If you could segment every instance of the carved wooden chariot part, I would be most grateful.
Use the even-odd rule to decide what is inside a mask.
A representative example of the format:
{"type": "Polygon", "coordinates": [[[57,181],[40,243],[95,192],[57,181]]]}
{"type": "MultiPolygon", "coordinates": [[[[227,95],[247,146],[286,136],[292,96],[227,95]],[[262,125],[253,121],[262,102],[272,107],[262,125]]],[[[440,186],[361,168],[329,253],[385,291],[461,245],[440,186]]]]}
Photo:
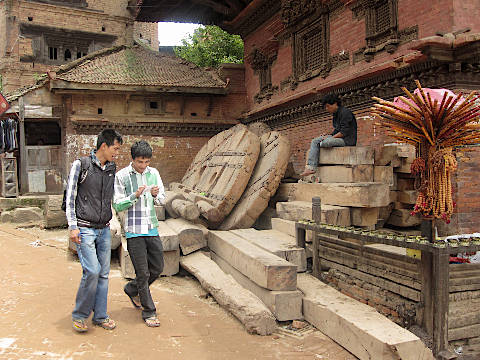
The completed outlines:
{"type": "Polygon", "coordinates": [[[288,163],[290,151],[290,144],[286,137],[275,131],[263,134],[260,140],[261,148],[259,158],[249,182],[244,192],[232,211],[219,228],[222,230],[227,230],[251,227],[268,205],[270,197],[274,195],[286,170],[288,163]]]}
{"type": "Polygon", "coordinates": [[[197,154],[182,180],[182,183],[172,183],[169,188],[176,193],[181,193],[187,201],[195,203],[203,217],[207,220],[209,227],[216,228],[231,211],[241,196],[250,178],[258,158],[260,150],[260,139],[256,135],[249,131],[245,125],[239,124],[212,137],[197,154]]]}

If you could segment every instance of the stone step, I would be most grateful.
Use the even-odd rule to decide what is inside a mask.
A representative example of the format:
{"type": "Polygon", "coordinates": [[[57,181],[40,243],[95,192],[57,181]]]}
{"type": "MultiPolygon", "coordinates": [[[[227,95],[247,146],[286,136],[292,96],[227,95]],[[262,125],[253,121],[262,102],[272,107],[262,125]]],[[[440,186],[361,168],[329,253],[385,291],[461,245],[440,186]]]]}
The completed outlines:
{"type": "Polygon", "coordinates": [[[340,183],[370,182],[374,181],[373,165],[334,165],[330,166],[319,166],[313,177],[319,180],[314,182],[329,183],[340,183]]]}
{"type": "Polygon", "coordinates": [[[251,280],[261,287],[271,290],[291,291],[296,289],[296,284],[297,266],[254,245],[237,235],[229,231],[210,231],[208,237],[208,245],[210,249],[251,280]]]}
{"type": "Polygon", "coordinates": [[[355,300],[341,293],[308,274],[298,274],[298,288],[304,293],[303,306],[304,318],[326,335],[349,351],[361,360],[391,360],[395,359],[414,360],[434,360],[433,354],[418,337],[384,317],[371,307],[355,300]]]}
{"type": "Polygon", "coordinates": [[[303,295],[299,290],[289,291],[271,291],[259,286],[229,264],[219,256],[213,252],[211,252],[211,257],[224,272],[231,275],[240,285],[258,297],[267,307],[272,313],[278,321],[286,321],[299,319],[303,319],[302,308],[302,301],[303,295]]]}
{"type": "Polygon", "coordinates": [[[207,290],[216,300],[219,304],[230,311],[245,327],[248,332],[261,335],[270,335],[276,328],[276,322],[274,316],[260,299],[235,281],[232,276],[225,274],[214,261],[201,252],[197,252],[181,258],[181,266],[198,279],[203,288],[207,290]]]}
{"type": "Polygon", "coordinates": [[[322,205],[332,205],[358,207],[379,207],[388,205],[390,201],[389,196],[389,185],[380,183],[374,183],[299,183],[295,184],[291,200],[304,201],[311,201],[312,197],[317,196],[321,198],[322,205]]]}
{"type": "MultiPolygon", "coordinates": [[[[277,208],[277,214],[281,219],[295,221],[306,219],[312,220],[312,203],[308,201],[289,201],[287,202],[279,202],[276,204],[277,208]]],[[[347,207],[322,204],[321,209],[321,222],[337,225],[346,226],[351,226],[350,209],[347,207]]]]}
{"type": "Polygon", "coordinates": [[[261,230],[261,231],[251,228],[243,229],[230,230],[235,234],[243,238],[253,244],[275,255],[280,257],[297,266],[297,272],[306,272],[306,261],[305,250],[297,246],[296,242],[296,238],[282,233],[275,230],[261,230]]]}
{"type": "Polygon", "coordinates": [[[322,148],[320,151],[319,160],[320,165],[330,164],[339,165],[370,165],[374,164],[374,149],[371,147],[347,146],[345,147],[322,148]]]}

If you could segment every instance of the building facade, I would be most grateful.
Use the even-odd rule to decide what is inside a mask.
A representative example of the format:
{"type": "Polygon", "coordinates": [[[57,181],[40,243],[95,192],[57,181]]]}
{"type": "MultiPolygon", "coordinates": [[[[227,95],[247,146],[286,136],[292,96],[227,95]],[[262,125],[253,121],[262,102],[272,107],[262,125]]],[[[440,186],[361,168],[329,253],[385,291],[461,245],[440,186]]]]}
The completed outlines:
{"type": "Polygon", "coordinates": [[[0,72],[2,88],[2,92],[8,92],[21,87],[33,84],[41,74],[103,48],[107,48],[115,45],[132,44],[135,37],[154,49],[158,49],[158,40],[157,27],[156,23],[137,23],[133,21],[132,13],[127,0],[116,1],[110,0],[31,0],[27,1],[13,0],[2,0],[0,4],[0,72]]]}

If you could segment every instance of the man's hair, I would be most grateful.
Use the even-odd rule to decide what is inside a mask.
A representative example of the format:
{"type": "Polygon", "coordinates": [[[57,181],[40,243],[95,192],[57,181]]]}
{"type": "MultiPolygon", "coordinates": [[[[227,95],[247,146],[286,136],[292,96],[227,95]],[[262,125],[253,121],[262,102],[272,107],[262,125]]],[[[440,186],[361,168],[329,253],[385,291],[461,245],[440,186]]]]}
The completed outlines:
{"type": "Polygon", "coordinates": [[[117,130],[111,129],[105,129],[98,135],[97,140],[97,147],[96,145],[97,151],[101,146],[104,142],[107,146],[111,147],[110,146],[114,145],[115,140],[117,140],[119,144],[123,144],[123,140],[121,134],[116,131],[117,130]]]}
{"type": "Polygon", "coordinates": [[[332,105],[336,103],[337,103],[338,106],[341,106],[341,101],[338,97],[337,95],[332,94],[328,94],[322,98],[322,105],[325,106],[325,104],[329,104],[332,105]]]}
{"type": "Polygon", "coordinates": [[[136,141],[131,147],[131,153],[132,159],[139,157],[147,158],[151,158],[152,156],[152,148],[149,144],[149,143],[144,140],[139,140],[141,141],[136,141]]]}

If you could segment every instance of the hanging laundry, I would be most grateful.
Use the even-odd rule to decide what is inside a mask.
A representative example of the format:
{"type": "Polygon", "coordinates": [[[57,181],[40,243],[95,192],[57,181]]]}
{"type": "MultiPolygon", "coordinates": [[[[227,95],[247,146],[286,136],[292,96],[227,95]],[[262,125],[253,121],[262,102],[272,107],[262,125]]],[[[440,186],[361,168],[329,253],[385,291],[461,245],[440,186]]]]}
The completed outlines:
{"type": "Polygon", "coordinates": [[[1,121],[0,130],[0,153],[7,152],[11,152],[17,148],[18,148],[17,134],[18,128],[17,120],[10,118],[1,121]]]}

